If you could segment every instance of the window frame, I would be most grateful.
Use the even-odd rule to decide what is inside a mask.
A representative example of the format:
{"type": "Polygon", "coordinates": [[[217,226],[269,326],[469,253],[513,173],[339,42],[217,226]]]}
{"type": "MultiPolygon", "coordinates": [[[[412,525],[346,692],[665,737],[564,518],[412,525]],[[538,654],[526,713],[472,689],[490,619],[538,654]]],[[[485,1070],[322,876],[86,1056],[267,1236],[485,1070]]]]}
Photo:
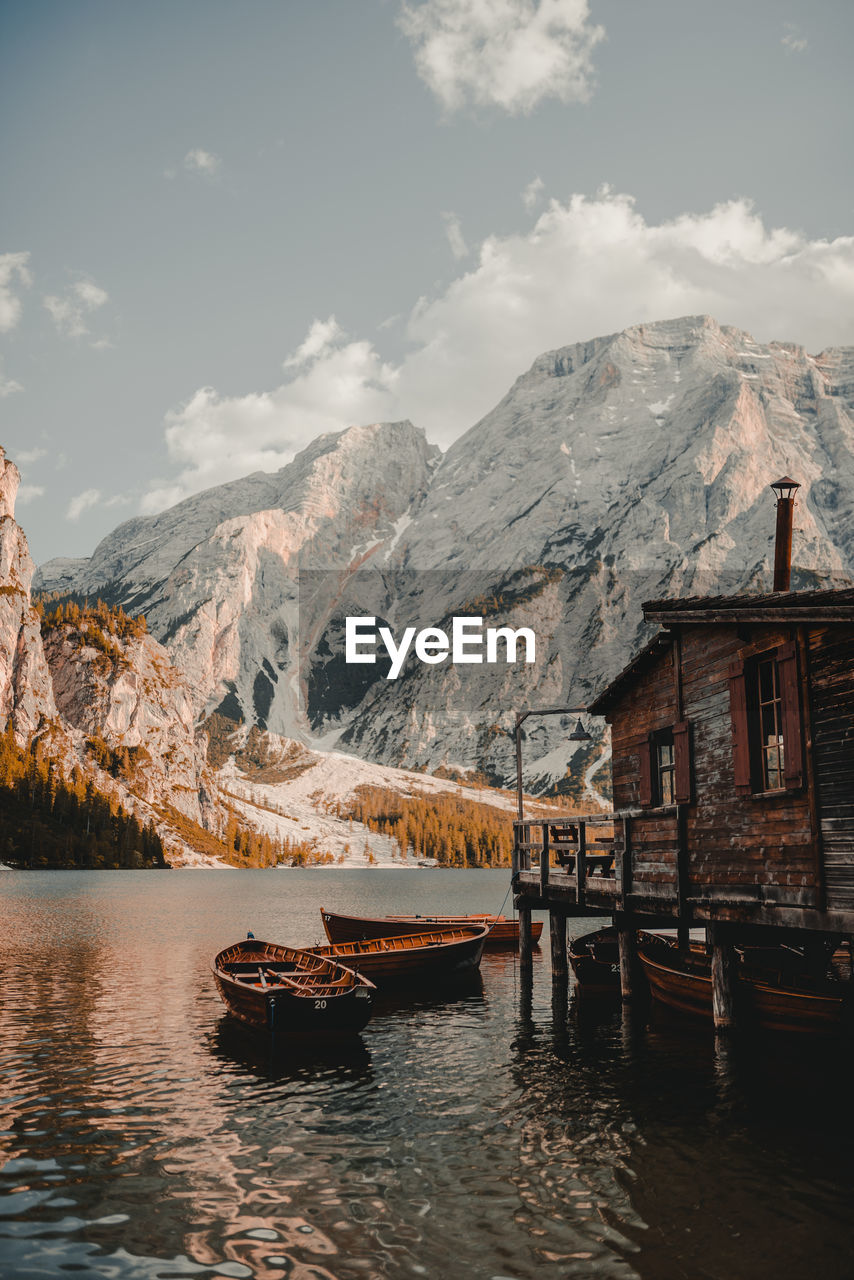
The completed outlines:
{"type": "Polygon", "coordinates": [[[690,725],[688,721],[680,721],[660,728],[649,733],[639,745],[640,776],[639,781],[639,803],[641,808],[668,808],[693,802],[693,764],[690,725]],[[666,801],[662,795],[660,750],[661,746],[670,746],[672,750],[672,760],[665,768],[672,778],[672,799],[666,801]]]}
{"type": "Polygon", "coordinates": [[[746,797],[772,797],[802,790],[804,783],[804,738],[798,662],[797,642],[791,641],[742,650],[738,660],[729,667],[730,703],[733,743],[733,769],[736,794],[746,797]],[[780,738],[781,758],[776,772],[779,780],[775,786],[767,765],[767,757],[775,748],[763,740],[763,710],[771,707],[776,736],[780,738]],[[762,698],[762,671],[773,661],[772,698],[762,698]]]}

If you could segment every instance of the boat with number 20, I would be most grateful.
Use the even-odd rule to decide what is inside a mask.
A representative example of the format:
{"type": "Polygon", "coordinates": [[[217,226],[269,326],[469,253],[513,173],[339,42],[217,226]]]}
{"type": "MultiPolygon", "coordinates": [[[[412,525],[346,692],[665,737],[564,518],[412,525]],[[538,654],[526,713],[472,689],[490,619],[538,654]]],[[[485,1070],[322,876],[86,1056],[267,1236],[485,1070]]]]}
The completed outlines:
{"type": "Polygon", "coordinates": [[[230,1014],[250,1026],[285,1036],[292,1034],[338,1034],[360,1032],[370,1019],[375,988],[370,980],[331,959],[302,950],[251,938],[239,942],[221,951],[214,960],[213,969],[217,989],[230,1014]]]}

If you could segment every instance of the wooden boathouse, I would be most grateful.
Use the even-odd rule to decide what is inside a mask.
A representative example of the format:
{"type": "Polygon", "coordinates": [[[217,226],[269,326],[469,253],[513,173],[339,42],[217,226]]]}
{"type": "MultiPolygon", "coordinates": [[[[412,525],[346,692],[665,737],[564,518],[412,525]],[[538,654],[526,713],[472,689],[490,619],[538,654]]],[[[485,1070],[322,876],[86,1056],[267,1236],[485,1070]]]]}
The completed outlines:
{"type": "MultiPolygon", "coordinates": [[[[823,952],[834,938],[854,937],[854,589],[789,591],[787,537],[779,506],[775,590],[768,594],[653,600],[643,606],[644,618],[661,626],[658,633],[586,709],[605,718],[611,729],[614,810],[561,823],[519,820],[515,825],[513,888],[521,925],[522,964],[530,963],[530,909],[549,910],[554,976],[566,977],[566,916],[610,914],[618,930],[622,997],[632,996],[635,967],[633,951],[637,928],[676,927],[686,946],[689,927],[705,926],[711,949],[715,1025],[728,1026],[732,1011],[733,946],[739,942],[789,943],[823,952]]],[[[794,483],[789,480],[788,538],[790,548],[794,483]]]]}

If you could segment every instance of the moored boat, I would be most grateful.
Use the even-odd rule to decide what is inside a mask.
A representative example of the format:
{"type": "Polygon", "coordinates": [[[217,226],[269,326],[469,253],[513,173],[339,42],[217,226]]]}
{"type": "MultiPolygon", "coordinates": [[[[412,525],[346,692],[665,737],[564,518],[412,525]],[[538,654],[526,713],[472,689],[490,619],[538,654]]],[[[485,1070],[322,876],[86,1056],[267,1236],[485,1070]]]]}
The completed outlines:
{"type": "MultiPolygon", "coordinates": [[[[323,925],[330,942],[349,942],[419,933],[427,929],[442,929],[481,925],[489,926],[484,946],[488,950],[519,945],[519,920],[512,917],[490,914],[450,915],[407,915],[372,918],[345,915],[321,909],[323,925]]],[[[536,944],[541,936],[543,926],[542,921],[531,921],[532,942],[536,944]]]]}
{"type": "MultiPolygon", "coordinates": [[[[620,989],[618,932],[614,926],[608,926],[568,940],[568,956],[579,992],[591,995],[604,996],[619,995],[620,989]]],[[[688,931],[691,950],[704,949],[705,930],[695,928],[688,931]]],[[[641,936],[677,940],[677,931],[670,929],[657,931],[655,935],[645,934],[641,936]]]]}
{"type": "Polygon", "coordinates": [[[619,996],[620,990],[618,941],[616,928],[606,927],[568,940],[568,956],[578,990],[585,994],[600,996],[619,996]]]}
{"type": "Polygon", "coordinates": [[[239,942],[221,951],[214,960],[213,969],[217,989],[230,1014],[248,1025],[284,1036],[291,1034],[336,1034],[358,1032],[366,1025],[371,1015],[374,984],[363,976],[329,958],[286,946],[251,938],[239,942]]]}
{"type": "Polygon", "coordinates": [[[380,987],[403,981],[415,983],[473,971],[479,967],[489,926],[478,924],[349,942],[342,942],[311,948],[312,953],[335,961],[364,975],[380,987]]]}
{"type": "MultiPolygon", "coordinates": [[[[832,1034],[842,1029],[852,1012],[852,985],[834,976],[815,976],[787,966],[770,967],[767,952],[761,963],[746,949],[738,958],[737,981],[737,1001],[747,1023],[765,1030],[832,1034]]],[[[712,1018],[711,956],[699,948],[681,952],[672,940],[643,933],[639,937],[638,956],[647,978],[653,999],[670,1008],[697,1017],[712,1018]]]]}

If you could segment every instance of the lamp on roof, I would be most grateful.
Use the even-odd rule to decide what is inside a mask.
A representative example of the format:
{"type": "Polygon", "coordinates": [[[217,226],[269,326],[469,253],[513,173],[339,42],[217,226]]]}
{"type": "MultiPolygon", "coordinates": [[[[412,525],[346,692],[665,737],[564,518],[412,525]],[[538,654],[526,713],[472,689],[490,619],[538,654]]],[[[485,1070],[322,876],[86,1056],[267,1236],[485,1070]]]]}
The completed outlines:
{"type": "Polygon", "coordinates": [[[793,524],[794,494],[800,487],[799,482],[785,476],[770,485],[777,498],[777,508],[773,592],[788,591],[790,586],[792,531],[793,524]]]}

